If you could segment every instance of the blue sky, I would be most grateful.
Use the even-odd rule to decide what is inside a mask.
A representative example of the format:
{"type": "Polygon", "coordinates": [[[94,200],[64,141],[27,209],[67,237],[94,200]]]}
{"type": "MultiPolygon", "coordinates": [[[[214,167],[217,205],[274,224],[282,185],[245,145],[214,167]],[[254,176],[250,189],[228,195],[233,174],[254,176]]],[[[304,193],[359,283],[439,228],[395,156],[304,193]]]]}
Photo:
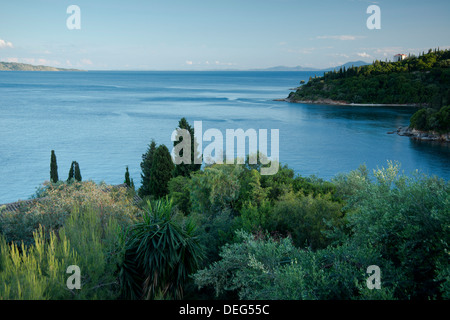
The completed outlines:
{"type": "Polygon", "coordinates": [[[95,70],[198,70],[263,68],[281,65],[325,68],[351,61],[362,60],[370,62],[376,59],[391,59],[395,53],[418,53],[435,47],[450,48],[450,18],[450,0],[382,0],[378,1],[356,0],[257,0],[191,0],[129,0],[125,1],[51,0],[16,0],[0,2],[0,61],[18,62],[95,70]],[[69,30],[66,25],[68,5],[79,5],[81,12],[81,30],[69,30]],[[366,13],[367,6],[377,4],[381,10],[381,30],[369,30],[365,24],[370,15],[366,13]]]}

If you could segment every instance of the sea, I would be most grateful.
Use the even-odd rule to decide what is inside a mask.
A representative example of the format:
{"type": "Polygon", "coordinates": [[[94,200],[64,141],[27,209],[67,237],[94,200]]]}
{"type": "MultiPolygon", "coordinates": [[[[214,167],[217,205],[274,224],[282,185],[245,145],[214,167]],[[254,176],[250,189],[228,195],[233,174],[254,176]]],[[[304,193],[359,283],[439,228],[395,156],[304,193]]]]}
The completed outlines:
{"type": "MultiPolygon", "coordinates": [[[[85,72],[0,72],[0,204],[29,199],[45,181],[49,180],[51,150],[55,150],[60,180],[66,180],[72,161],[78,161],[83,179],[121,185],[127,165],[137,188],[140,184],[141,161],[151,139],[172,149],[171,135],[183,116],[192,126],[196,120],[202,122],[203,131],[216,128],[225,135],[227,129],[279,130],[279,154],[280,162],[295,170],[296,174],[307,177],[312,175],[329,181],[338,174],[350,172],[364,163],[370,171],[387,166],[388,161],[397,161],[406,174],[412,174],[416,171],[448,180],[450,176],[450,145],[416,141],[406,137],[387,133],[409,124],[409,118],[418,109],[406,107],[335,106],[291,103],[274,100],[286,98],[302,79],[323,75],[319,72],[212,71],[197,72],[174,71],[89,71],[85,72]]],[[[203,149],[211,142],[203,141],[203,149]]]]}

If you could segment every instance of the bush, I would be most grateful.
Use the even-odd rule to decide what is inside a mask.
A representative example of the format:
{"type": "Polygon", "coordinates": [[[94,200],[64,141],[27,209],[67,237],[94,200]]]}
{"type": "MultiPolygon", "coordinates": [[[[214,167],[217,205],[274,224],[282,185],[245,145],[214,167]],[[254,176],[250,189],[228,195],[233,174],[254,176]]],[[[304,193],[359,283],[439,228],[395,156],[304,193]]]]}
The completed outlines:
{"type": "Polygon", "coordinates": [[[347,208],[349,212],[346,218],[351,229],[350,241],[356,245],[363,245],[376,248],[384,259],[392,262],[394,266],[400,270],[406,280],[399,284],[396,294],[399,299],[412,298],[440,298],[442,294],[440,286],[443,279],[439,279],[438,272],[448,267],[448,230],[450,223],[450,187],[448,183],[436,177],[429,177],[418,173],[408,176],[400,173],[398,164],[388,163],[388,167],[373,171],[375,180],[367,182],[364,187],[356,191],[354,195],[349,198],[347,208]]]}
{"type": "Polygon", "coordinates": [[[178,176],[171,179],[168,184],[169,192],[169,197],[173,199],[174,203],[182,212],[186,214],[190,213],[191,209],[190,191],[191,187],[191,182],[190,178],[183,176],[178,176]]]}
{"type": "Polygon", "coordinates": [[[243,169],[240,165],[223,165],[215,165],[205,168],[203,172],[196,173],[192,175],[191,190],[191,195],[192,211],[198,213],[213,214],[221,211],[225,209],[233,209],[237,207],[237,202],[240,192],[239,177],[243,169]]]}
{"type": "Polygon", "coordinates": [[[299,247],[309,246],[313,249],[324,248],[329,244],[326,233],[340,226],[342,222],[342,204],[332,201],[330,195],[313,197],[312,195],[306,196],[299,194],[297,195],[290,193],[281,198],[274,206],[272,215],[269,216],[268,220],[269,230],[281,232],[282,234],[291,236],[295,245],[299,247]]]}
{"type": "Polygon", "coordinates": [[[103,224],[98,209],[82,209],[78,207],[74,207],[64,226],[58,232],[54,231],[49,232],[48,240],[42,227],[33,233],[35,243],[27,247],[23,244],[19,247],[15,244],[8,245],[4,238],[0,236],[0,299],[14,299],[39,300],[50,299],[54,300],[65,299],[117,299],[119,292],[117,277],[117,271],[123,255],[119,234],[120,230],[117,222],[113,217],[109,217],[107,224],[103,224]],[[69,290],[66,285],[66,281],[69,276],[66,272],[69,265],[76,265],[80,267],[81,275],[81,290],[69,290]]]}
{"type": "Polygon", "coordinates": [[[387,278],[387,285],[378,290],[371,291],[366,286],[367,275],[366,268],[370,265],[375,264],[380,266],[395,278],[395,272],[388,272],[393,269],[380,258],[377,252],[366,247],[331,247],[316,252],[308,250],[300,250],[294,246],[289,238],[276,239],[269,236],[256,237],[244,232],[240,231],[236,233],[241,242],[223,246],[220,255],[222,259],[214,263],[209,267],[199,271],[193,276],[196,284],[201,288],[210,286],[214,287],[217,297],[221,297],[227,292],[234,292],[240,299],[249,300],[261,299],[290,300],[368,299],[393,299],[392,291],[393,286],[387,278]]]}
{"type": "Polygon", "coordinates": [[[22,240],[27,245],[33,243],[33,232],[37,230],[41,224],[47,234],[52,231],[56,231],[63,226],[65,221],[70,214],[73,208],[77,206],[81,210],[92,209],[99,213],[102,223],[106,224],[110,217],[113,217],[123,229],[133,223],[140,214],[139,209],[134,206],[132,198],[128,196],[125,188],[114,188],[104,184],[98,185],[93,182],[75,182],[68,184],[46,184],[45,197],[19,212],[0,212],[0,231],[6,239],[7,242],[16,241],[19,245],[22,240]]]}

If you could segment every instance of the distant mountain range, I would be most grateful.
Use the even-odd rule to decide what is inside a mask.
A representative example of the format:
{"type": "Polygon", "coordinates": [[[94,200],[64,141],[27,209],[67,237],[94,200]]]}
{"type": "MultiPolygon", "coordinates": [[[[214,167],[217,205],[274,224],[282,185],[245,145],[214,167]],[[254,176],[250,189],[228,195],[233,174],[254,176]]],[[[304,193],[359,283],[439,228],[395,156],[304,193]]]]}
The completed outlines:
{"type": "MultiPolygon", "coordinates": [[[[226,71],[312,71],[319,71],[323,72],[328,71],[335,69],[344,68],[348,69],[349,67],[353,66],[357,67],[371,64],[364,61],[355,61],[353,62],[348,62],[342,65],[331,68],[324,69],[298,66],[293,67],[283,66],[278,66],[266,68],[256,69],[241,70],[237,69],[226,69],[226,71]]],[[[76,69],[69,69],[46,66],[39,65],[39,66],[21,63],[7,62],[0,62],[0,71],[83,71],[76,69]]]]}
{"type": "Polygon", "coordinates": [[[295,66],[296,67],[278,66],[260,69],[251,69],[247,71],[329,71],[337,69],[344,68],[345,66],[346,69],[353,66],[356,67],[372,64],[361,60],[359,61],[348,62],[342,65],[337,66],[324,69],[307,67],[295,66]]]}
{"type": "Polygon", "coordinates": [[[74,69],[54,68],[56,67],[43,66],[41,65],[37,66],[28,64],[9,62],[0,62],[0,71],[82,71],[80,70],[74,69]]]}

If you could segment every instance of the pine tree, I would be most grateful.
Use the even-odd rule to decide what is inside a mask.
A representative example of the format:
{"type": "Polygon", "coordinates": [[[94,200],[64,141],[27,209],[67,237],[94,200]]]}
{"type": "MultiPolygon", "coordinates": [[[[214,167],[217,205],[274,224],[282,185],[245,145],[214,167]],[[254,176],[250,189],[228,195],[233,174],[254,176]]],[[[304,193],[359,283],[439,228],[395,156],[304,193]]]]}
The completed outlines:
{"type": "MultiPolygon", "coordinates": [[[[176,165],[175,166],[174,176],[182,176],[189,177],[192,172],[200,170],[201,166],[201,161],[196,161],[200,164],[195,163],[196,156],[195,152],[198,148],[198,144],[197,140],[195,136],[194,128],[192,128],[184,117],[179,121],[178,129],[184,129],[188,131],[190,135],[191,139],[191,163],[189,164],[185,163],[181,163],[176,165]]],[[[175,146],[182,142],[182,138],[177,134],[173,145],[175,146]]],[[[178,156],[183,157],[183,151],[181,150],[178,156]]]]}
{"type": "Polygon", "coordinates": [[[131,184],[129,170],[127,165],[126,167],[125,178],[124,183],[129,187],[131,187],[131,184]]]}
{"type": "Polygon", "coordinates": [[[153,161],[154,152],[155,152],[157,146],[153,138],[146,152],[142,156],[142,161],[140,165],[142,170],[141,177],[141,187],[140,187],[138,192],[140,197],[150,196],[150,177],[151,179],[150,173],[153,161]]]}
{"type": "Polygon", "coordinates": [[[174,165],[171,155],[168,149],[165,145],[160,145],[155,151],[152,165],[150,173],[150,194],[158,198],[163,197],[169,193],[168,184],[169,180],[173,177],[174,165]]]}
{"type": "Polygon", "coordinates": [[[56,157],[54,150],[51,150],[51,154],[50,173],[50,181],[53,183],[57,183],[59,179],[58,174],[57,160],[56,157]]]}

